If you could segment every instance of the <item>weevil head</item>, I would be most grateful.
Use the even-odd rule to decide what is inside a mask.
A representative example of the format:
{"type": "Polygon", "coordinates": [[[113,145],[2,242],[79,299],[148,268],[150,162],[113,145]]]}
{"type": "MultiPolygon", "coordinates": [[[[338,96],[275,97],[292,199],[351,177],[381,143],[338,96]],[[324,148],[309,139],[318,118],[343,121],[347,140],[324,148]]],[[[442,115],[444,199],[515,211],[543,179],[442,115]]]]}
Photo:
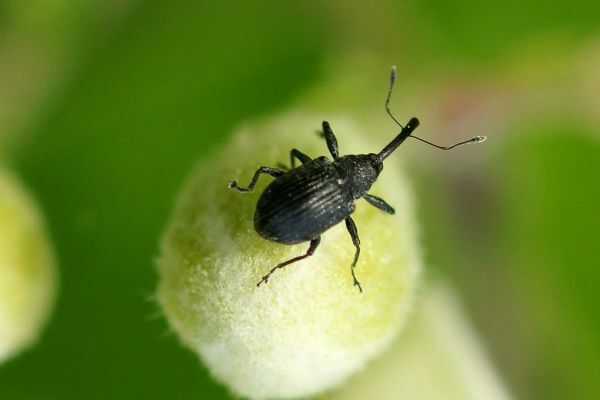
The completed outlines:
{"type": "Polygon", "coordinates": [[[354,199],[360,198],[366,194],[376,180],[383,168],[383,163],[378,155],[372,154],[351,155],[347,155],[335,160],[334,165],[338,172],[345,186],[349,188],[354,199]]]}

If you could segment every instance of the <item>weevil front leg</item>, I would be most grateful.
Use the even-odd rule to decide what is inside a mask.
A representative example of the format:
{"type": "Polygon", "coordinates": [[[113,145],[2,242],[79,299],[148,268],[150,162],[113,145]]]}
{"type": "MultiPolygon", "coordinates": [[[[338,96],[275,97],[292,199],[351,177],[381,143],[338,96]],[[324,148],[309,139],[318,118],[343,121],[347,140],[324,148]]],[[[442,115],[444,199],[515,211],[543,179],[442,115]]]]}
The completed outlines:
{"type": "Polygon", "coordinates": [[[306,258],[313,255],[321,240],[320,236],[311,240],[309,247],[307,251],[304,255],[296,257],[281,263],[277,265],[273,268],[264,276],[262,278],[260,282],[258,282],[257,287],[263,283],[267,283],[271,275],[278,269],[284,268],[286,266],[306,258]]]}
{"type": "Polygon", "coordinates": [[[251,192],[255,186],[259,178],[260,174],[266,174],[270,175],[274,177],[278,177],[286,173],[283,169],[261,166],[255,173],[250,183],[247,188],[243,188],[238,186],[237,182],[233,178],[229,184],[229,188],[237,190],[241,192],[251,192]]]}
{"type": "Polygon", "coordinates": [[[362,294],[362,288],[360,284],[355,275],[355,267],[357,263],[360,253],[360,241],[357,229],[353,220],[350,216],[345,219],[346,226],[349,233],[352,239],[353,244],[356,248],[354,259],[351,266],[351,270],[354,283],[354,285],[358,287],[359,290],[362,294]]]}
{"type": "Polygon", "coordinates": [[[368,194],[365,194],[363,197],[368,203],[377,208],[387,213],[391,214],[395,214],[395,211],[393,207],[389,205],[386,201],[376,196],[368,194]]]}
{"type": "Polygon", "coordinates": [[[328,149],[334,160],[339,159],[339,152],[338,143],[336,138],[328,122],[324,120],[322,124],[323,129],[323,133],[325,137],[328,149]]]}

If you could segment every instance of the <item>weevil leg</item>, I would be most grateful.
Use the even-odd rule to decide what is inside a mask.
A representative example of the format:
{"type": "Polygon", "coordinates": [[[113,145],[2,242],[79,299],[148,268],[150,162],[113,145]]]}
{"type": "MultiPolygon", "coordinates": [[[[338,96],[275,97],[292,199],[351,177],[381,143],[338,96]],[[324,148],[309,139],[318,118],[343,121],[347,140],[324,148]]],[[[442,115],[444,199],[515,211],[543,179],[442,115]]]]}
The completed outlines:
{"type": "Polygon", "coordinates": [[[295,162],[296,159],[301,160],[299,161],[303,164],[307,162],[312,160],[309,156],[294,148],[290,152],[290,162],[291,168],[286,165],[283,163],[279,162],[277,163],[277,167],[285,171],[288,171],[296,167],[295,162]]]}
{"type": "Polygon", "coordinates": [[[366,193],[363,197],[368,203],[377,208],[387,213],[391,214],[395,214],[395,209],[391,206],[384,200],[379,197],[373,195],[367,194],[366,193]]]}
{"type": "Polygon", "coordinates": [[[291,167],[292,169],[296,167],[295,162],[297,158],[302,164],[303,164],[312,160],[309,156],[305,154],[298,150],[298,149],[295,148],[290,151],[290,161],[291,167]]]}
{"type": "Polygon", "coordinates": [[[338,143],[336,138],[328,122],[327,121],[323,121],[322,125],[328,149],[329,149],[330,153],[334,160],[339,158],[339,152],[338,143]]]}
{"type": "Polygon", "coordinates": [[[283,268],[288,265],[296,262],[313,255],[321,240],[321,236],[311,240],[309,247],[307,251],[304,255],[296,257],[281,263],[277,265],[273,268],[264,276],[262,278],[260,282],[258,282],[257,287],[263,283],[267,283],[271,275],[278,269],[283,268]]]}
{"type": "Polygon", "coordinates": [[[362,294],[362,288],[360,284],[355,275],[355,267],[357,263],[360,253],[360,241],[357,229],[353,220],[350,216],[345,219],[347,229],[352,239],[353,244],[356,248],[354,259],[351,266],[351,270],[354,283],[354,285],[358,287],[359,290],[362,294]]]}
{"type": "Polygon", "coordinates": [[[261,166],[255,173],[250,183],[247,188],[243,188],[238,186],[237,182],[233,178],[229,184],[229,188],[237,190],[241,192],[251,192],[255,186],[259,178],[260,174],[266,174],[270,175],[274,177],[278,177],[286,173],[283,169],[261,166]]]}

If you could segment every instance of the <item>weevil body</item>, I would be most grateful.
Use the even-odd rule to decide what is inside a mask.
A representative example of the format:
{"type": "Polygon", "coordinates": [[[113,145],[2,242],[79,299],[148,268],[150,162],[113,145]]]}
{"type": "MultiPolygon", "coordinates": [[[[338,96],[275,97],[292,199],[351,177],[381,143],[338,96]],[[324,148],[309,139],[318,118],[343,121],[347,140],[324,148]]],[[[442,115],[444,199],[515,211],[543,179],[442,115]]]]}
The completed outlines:
{"type": "Polygon", "coordinates": [[[248,187],[244,188],[239,187],[234,179],[229,186],[242,192],[252,191],[262,173],[276,177],[265,189],[259,198],[254,216],[254,228],[262,238],[275,242],[289,245],[310,241],[309,248],[305,254],[280,263],[269,271],[258,284],[266,283],[271,275],[278,269],[313,255],[320,242],[320,235],[335,225],[344,220],[355,248],[355,253],[351,268],[354,284],[362,293],[362,289],[355,275],[354,269],[360,254],[360,241],[357,228],[351,216],[355,209],[355,201],[363,197],[371,205],[389,214],[394,214],[394,209],[382,199],[367,193],[383,169],[383,162],[406,138],[413,137],[439,148],[447,150],[462,144],[480,142],[486,139],[480,136],[446,147],[439,146],[411,135],[420,122],[414,117],[403,127],[389,111],[389,102],[395,78],[395,68],[392,68],[389,91],[386,101],[386,110],[392,119],[402,128],[400,133],[379,153],[339,156],[337,140],[328,122],[324,121],[322,125],[326,143],[333,160],[323,156],[313,159],[295,148],[290,151],[291,170],[263,166],[256,171],[248,187]],[[296,167],[296,160],[303,164],[296,167]]]}
{"type": "Polygon", "coordinates": [[[257,233],[265,239],[284,244],[295,244],[311,240],[343,220],[354,211],[355,207],[351,192],[335,167],[335,163],[331,163],[326,157],[319,157],[291,170],[277,178],[266,187],[258,201],[254,217],[254,227],[257,233]]]}

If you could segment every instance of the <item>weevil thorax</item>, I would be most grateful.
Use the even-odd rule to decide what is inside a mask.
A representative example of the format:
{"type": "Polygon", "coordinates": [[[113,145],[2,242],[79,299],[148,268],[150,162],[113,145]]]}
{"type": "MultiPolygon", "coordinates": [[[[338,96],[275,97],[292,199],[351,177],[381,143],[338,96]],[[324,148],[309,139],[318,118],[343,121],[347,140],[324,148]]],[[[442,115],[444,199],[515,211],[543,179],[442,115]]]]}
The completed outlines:
{"type": "Polygon", "coordinates": [[[334,161],[334,166],[338,172],[344,184],[351,192],[354,199],[358,199],[364,196],[369,190],[377,178],[383,168],[383,164],[378,155],[372,154],[348,155],[341,157],[334,161]]]}

